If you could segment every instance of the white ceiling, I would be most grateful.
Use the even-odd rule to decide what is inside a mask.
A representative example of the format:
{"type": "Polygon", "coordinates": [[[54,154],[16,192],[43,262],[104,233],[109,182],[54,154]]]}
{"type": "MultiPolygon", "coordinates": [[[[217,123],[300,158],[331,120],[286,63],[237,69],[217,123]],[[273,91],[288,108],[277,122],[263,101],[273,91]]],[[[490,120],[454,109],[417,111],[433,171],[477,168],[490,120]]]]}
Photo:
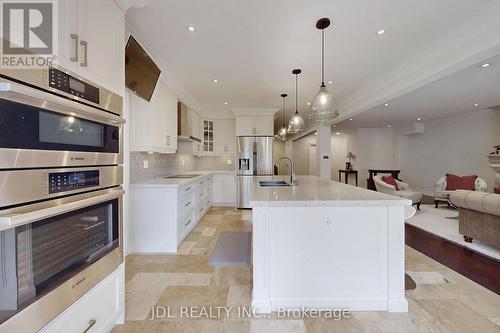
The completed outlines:
{"type": "Polygon", "coordinates": [[[489,59],[485,62],[493,64],[490,68],[481,68],[475,64],[420,88],[414,90],[395,99],[386,101],[387,107],[384,103],[357,115],[342,121],[336,124],[337,130],[357,128],[376,128],[389,126],[405,128],[416,122],[424,122],[449,117],[457,114],[471,112],[500,105],[500,55],[489,59]]]}
{"type": "MultiPolygon", "coordinates": [[[[303,72],[300,79],[300,110],[303,116],[307,115],[306,101],[311,101],[320,84],[320,33],[314,26],[317,18],[330,17],[332,24],[326,33],[326,79],[335,81],[329,87],[336,99],[341,113],[346,116],[370,109],[384,101],[395,98],[474,62],[500,53],[500,1],[496,0],[358,0],[317,0],[313,1],[295,0],[217,0],[125,0],[144,6],[128,9],[127,22],[138,37],[154,50],[161,61],[164,73],[175,80],[186,93],[183,97],[186,102],[203,114],[223,117],[231,114],[231,108],[281,108],[280,93],[288,93],[288,111],[292,112],[294,81],[291,69],[302,68],[303,72]],[[196,32],[189,32],[186,28],[189,24],[196,27],[196,32]],[[388,31],[380,37],[375,32],[382,28],[388,31]],[[216,85],[212,79],[220,80],[216,85]]],[[[440,94],[431,88],[432,98],[439,98],[440,94]]],[[[456,88],[445,84],[438,87],[447,90],[456,88]]]]}

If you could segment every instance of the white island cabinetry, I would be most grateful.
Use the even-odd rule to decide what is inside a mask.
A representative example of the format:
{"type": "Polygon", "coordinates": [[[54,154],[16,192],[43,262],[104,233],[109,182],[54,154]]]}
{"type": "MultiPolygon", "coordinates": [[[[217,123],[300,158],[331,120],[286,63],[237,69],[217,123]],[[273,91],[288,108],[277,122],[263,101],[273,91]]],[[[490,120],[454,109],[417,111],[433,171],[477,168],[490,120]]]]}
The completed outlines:
{"type": "MultiPolygon", "coordinates": [[[[350,309],[354,311],[376,311],[407,312],[408,306],[404,292],[404,219],[414,212],[410,201],[336,182],[326,181],[314,176],[299,176],[299,186],[280,188],[260,187],[257,179],[252,183],[250,201],[253,211],[253,289],[252,306],[259,312],[271,312],[281,307],[323,309],[350,309]]],[[[286,179],[282,177],[268,177],[267,179],[286,179]]]]}

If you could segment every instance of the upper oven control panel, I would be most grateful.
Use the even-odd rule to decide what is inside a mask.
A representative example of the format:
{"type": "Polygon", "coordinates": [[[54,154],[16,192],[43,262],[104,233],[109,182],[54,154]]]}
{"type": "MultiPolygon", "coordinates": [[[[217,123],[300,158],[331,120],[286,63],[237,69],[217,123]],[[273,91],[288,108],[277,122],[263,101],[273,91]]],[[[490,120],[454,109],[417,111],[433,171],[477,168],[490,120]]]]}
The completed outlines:
{"type": "Polygon", "coordinates": [[[49,68],[49,86],[51,87],[70,94],[92,102],[98,104],[100,99],[99,92],[98,88],[80,80],[64,72],[54,68],[49,68]]]}
{"type": "Polygon", "coordinates": [[[48,173],[48,186],[49,194],[61,192],[70,191],[81,189],[89,187],[99,186],[99,170],[87,170],[83,171],[76,171],[64,172],[48,173]]]}

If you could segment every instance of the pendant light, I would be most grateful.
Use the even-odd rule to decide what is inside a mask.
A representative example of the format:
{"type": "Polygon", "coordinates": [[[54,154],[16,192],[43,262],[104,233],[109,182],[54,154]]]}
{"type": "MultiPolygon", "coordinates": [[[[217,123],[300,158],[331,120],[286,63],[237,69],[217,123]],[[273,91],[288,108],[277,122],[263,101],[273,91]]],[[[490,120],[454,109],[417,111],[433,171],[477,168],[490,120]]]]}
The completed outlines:
{"type": "Polygon", "coordinates": [[[287,94],[281,94],[282,100],[283,98],[282,115],[282,126],[278,132],[278,139],[283,140],[281,141],[286,141],[287,139],[288,130],[287,129],[285,126],[285,99],[287,96],[287,94]]]}
{"type": "Polygon", "coordinates": [[[324,33],[325,35],[325,30],[330,24],[330,20],[327,18],[320,18],[316,24],[316,28],[321,31],[322,36],[321,47],[321,51],[322,81],[321,86],[314,100],[312,110],[309,116],[309,119],[318,121],[332,119],[338,118],[339,114],[336,108],[334,99],[328,91],[325,84],[324,74],[325,70],[325,49],[324,51],[325,40],[324,33]]]}
{"type": "Polygon", "coordinates": [[[295,69],[291,72],[296,76],[295,81],[295,113],[291,118],[289,121],[288,128],[288,132],[291,133],[295,133],[304,132],[305,130],[305,123],[303,118],[299,115],[298,106],[298,76],[301,72],[301,69],[295,69]]]}

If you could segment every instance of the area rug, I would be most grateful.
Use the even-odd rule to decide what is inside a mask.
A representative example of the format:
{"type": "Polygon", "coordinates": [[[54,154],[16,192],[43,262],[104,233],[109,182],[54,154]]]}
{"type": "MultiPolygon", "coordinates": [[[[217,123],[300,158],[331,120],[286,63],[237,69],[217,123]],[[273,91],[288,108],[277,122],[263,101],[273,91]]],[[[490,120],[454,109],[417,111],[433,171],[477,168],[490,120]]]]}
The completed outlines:
{"type": "Polygon", "coordinates": [[[458,233],[458,220],[448,218],[459,213],[454,208],[443,206],[438,207],[440,208],[434,208],[434,205],[421,205],[421,210],[417,212],[414,216],[406,220],[405,222],[418,228],[422,229],[435,235],[444,238],[449,241],[498,261],[500,261],[500,250],[494,247],[476,240],[471,243],[464,242],[463,236],[458,233]]]}
{"type": "Polygon", "coordinates": [[[235,232],[222,232],[208,261],[208,265],[219,266],[246,266],[250,265],[251,259],[251,232],[237,231],[235,232]]]}

